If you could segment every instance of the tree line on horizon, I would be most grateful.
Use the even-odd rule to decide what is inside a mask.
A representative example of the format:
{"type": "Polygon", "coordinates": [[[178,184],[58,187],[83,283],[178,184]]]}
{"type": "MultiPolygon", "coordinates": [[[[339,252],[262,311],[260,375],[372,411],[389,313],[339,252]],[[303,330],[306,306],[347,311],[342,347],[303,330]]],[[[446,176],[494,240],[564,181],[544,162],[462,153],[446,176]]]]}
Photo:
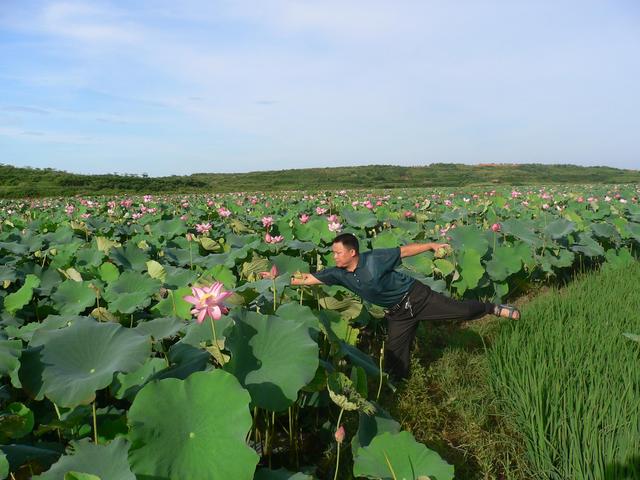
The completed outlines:
{"type": "Polygon", "coordinates": [[[50,168],[16,167],[0,163],[0,198],[12,198],[129,193],[179,193],[255,191],[317,190],[455,187],[507,184],[516,185],[543,183],[640,183],[640,171],[601,166],[587,167],[572,165],[523,164],[485,164],[473,165],[441,163],[424,166],[409,166],[377,165],[296,169],[239,173],[198,173],[181,176],[150,177],[145,173],[140,175],[115,173],[87,175],[71,173],[50,168]]]}

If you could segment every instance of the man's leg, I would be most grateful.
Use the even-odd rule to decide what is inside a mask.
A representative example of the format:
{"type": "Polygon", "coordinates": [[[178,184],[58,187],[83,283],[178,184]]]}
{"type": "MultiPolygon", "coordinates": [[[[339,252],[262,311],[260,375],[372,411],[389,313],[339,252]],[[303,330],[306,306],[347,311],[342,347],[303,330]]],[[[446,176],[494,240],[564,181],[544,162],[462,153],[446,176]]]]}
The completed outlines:
{"type": "Polygon", "coordinates": [[[387,342],[385,346],[385,370],[393,377],[397,379],[402,379],[408,377],[409,373],[411,351],[418,327],[419,321],[403,310],[394,315],[389,315],[386,317],[388,326],[388,335],[387,342]]]}
{"type": "Polygon", "coordinates": [[[445,320],[462,321],[476,319],[488,314],[495,314],[495,309],[496,305],[492,303],[468,299],[463,301],[453,299],[437,292],[432,291],[431,295],[425,305],[416,313],[416,317],[422,320],[445,320]]]}

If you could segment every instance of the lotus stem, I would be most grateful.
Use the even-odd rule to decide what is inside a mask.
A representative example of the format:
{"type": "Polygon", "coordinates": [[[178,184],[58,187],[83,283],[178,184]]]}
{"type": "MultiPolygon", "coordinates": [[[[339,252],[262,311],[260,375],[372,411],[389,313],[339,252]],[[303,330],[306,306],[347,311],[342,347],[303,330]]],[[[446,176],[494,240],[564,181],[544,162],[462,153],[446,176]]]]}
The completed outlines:
{"type": "Polygon", "coordinates": [[[94,438],[94,442],[97,446],[98,442],[97,421],[96,416],[96,402],[95,399],[92,405],[93,415],[93,422],[94,438]]]}
{"type": "Polygon", "coordinates": [[[277,291],[276,286],[275,279],[276,278],[272,279],[273,300],[273,304],[274,314],[277,307],[277,291]]]}
{"type": "MultiPolygon", "coordinates": [[[[337,480],[337,479],[339,468],[340,453],[341,443],[336,440],[337,446],[336,466],[333,480],[337,480]]],[[[337,424],[336,431],[340,428],[340,424],[341,420],[344,410],[344,408],[341,408],[338,419],[337,424]]]]}
{"type": "Polygon", "coordinates": [[[291,405],[288,409],[289,430],[289,441],[290,449],[294,448],[293,447],[293,424],[292,413],[292,409],[291,405]]]}
{"type": "Polygon", "coordinates": [[[376,397],[376,401],[378,401],[381,391],[383,380],[383,371],[384,349],[384,340],[383,340],[380,352],[379,367],[380,374],[379,383],[378,389],[376,397]]]}
{"type": "Polygon", "coordinates": [[[209,317],[212,330],[213,338],[213,344],[214,350],[217,349],[220,353],[220,363],[222,367],[224,364],[224,358],[221,349],[219,349],[216,332],[214,321],[212,317],[209,317]]]}

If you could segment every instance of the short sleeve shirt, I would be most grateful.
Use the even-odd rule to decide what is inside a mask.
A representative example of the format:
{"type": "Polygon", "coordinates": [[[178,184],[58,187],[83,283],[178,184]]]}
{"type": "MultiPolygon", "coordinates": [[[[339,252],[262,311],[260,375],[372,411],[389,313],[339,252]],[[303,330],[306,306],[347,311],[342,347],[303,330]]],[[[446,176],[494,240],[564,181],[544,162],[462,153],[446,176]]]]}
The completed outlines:
{"type": "Polygon", "coordinates": [[[400,247],[393,248],[375,249],[366,252],[360,253],[357,267],[352,273],[343,268],[331,267],[313,273],[313,276],[327,285],[341,285],[356,293],[365,300],[384,307],[390,307],[398,303],[416,280],[410,276],[394,270],[401,262],[400,247]]]}

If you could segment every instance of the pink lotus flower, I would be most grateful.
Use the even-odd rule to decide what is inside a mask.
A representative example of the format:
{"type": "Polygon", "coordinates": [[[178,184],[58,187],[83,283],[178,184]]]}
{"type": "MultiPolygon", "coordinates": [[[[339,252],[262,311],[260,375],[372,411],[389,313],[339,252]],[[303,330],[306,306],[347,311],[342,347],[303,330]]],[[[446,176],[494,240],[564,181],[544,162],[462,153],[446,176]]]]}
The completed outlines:
{"type": "Polygon", "coordinates": [[[306,214],[302,214],[299,218],[301,223],[303,224],[307,223],[310,218],[310,216],[306,214]]]}
{"type": "Polygon", "coordinates": [[[231,211],[224,207],[220,207],[218,210],[218,213],[220,216],[225,218],[230,216],[231,215],[231,211]]]}
{"type": "Polygon", "coordinates": [[[408,210],[404,212],[405,219],[406,218],[410,218],[414,216],[414,213],[411,211],[408,210]]]}
{"type": "Polygon", "coordinates": [[[191,311],[192,315],[197,315],[197,323],[201,324],[207,316],[215,320],[219,320],[223,314],[228,313],[228,308],[221,302],[233,293],[229,291],[224,291],[222,282],[218,281],[208,287],[192,287],[193,296],[183,296],[184,300],[194,305],[194,307],[191,311]]]}
{"type": "Polygon", "coordinates": [[[278,270],[275,264],[271,267],[270,271],[268,271],[258,272],[262,279],[263,278],[275,279],[278,275],[278,270]]]}
{"type": "Polygon", "coordinates": [[[210,231],[212,227],[210,223],[204,223],[200,224],[197,224],[195,225],[197,233],[206,234],[210,231]]]}
{"type": "Polygon", "coordinates": [[[330,222],[328,225],[328,227],[329,231],[333,232],[340,231],[342,228],[342,224],[337,222],[330,222]]]}
{"type": "Polygon", "coordinates": [[[335,214],[333,214],[328,217],[327,218],[327,219],[329,223],[333,223],[338,221],[338,216],[335,214]]]}
{"type": "Polygon", "coordinates": [[[452,204],[453,203],[449,200],[447,198],[444,202],[445,206],[451,206],[452,204]]]}
{"type": "Polygon", "coordinates": [[[549,209],[549,204],[546,204],[546,203],[542,205],[542,209],[547,210],[545,209],[549,209]]]}
{"type": "Polygon", "coordinates": [[[265,241],[268,243],[273,244],[281,242],[285,239],[284,238],[282,235],[272,236],[268,233],[265,236],[265,241]]]}
{"type": "Polygon", "coordinates": [[[146,203],[151,202],[153,199],[152,195],[151,195],[148,194],[143,196],[143,201],[146,203]]]}
{"type": "Polygon", "coordinates": [[[501,230],[501,225],[498,223],[494,223],[493,225],[492,223],[491,230],[494,232],[500,232],[501,230]]]}
{"type": "Polygon", "coordinates": [[[69,215],[73,214],[73,213],[75,210],[75,206],[71,205],[67,205],[65,208],[65,212],[69,215]]]}
{"type": "Polygon", "coordinates": [[[327,210],[327,209],[320,207],[316,207],[316,214],[319,215],[323,215],[327,210]]]}
{"type": "Polygon", "coordinates": [[[344,441],[345,435],[345,430],[343,426],[341,425],[335,432],[334,436],[337,443],[340,444],[344,441]]]}
{"type": "Polygon", "coordinates": [[[263,226],[267,228],[271,226],[273,223],[273,218],[270,216],[266,217],[262,217],[261,221],[262,221],[263,226]]]}

